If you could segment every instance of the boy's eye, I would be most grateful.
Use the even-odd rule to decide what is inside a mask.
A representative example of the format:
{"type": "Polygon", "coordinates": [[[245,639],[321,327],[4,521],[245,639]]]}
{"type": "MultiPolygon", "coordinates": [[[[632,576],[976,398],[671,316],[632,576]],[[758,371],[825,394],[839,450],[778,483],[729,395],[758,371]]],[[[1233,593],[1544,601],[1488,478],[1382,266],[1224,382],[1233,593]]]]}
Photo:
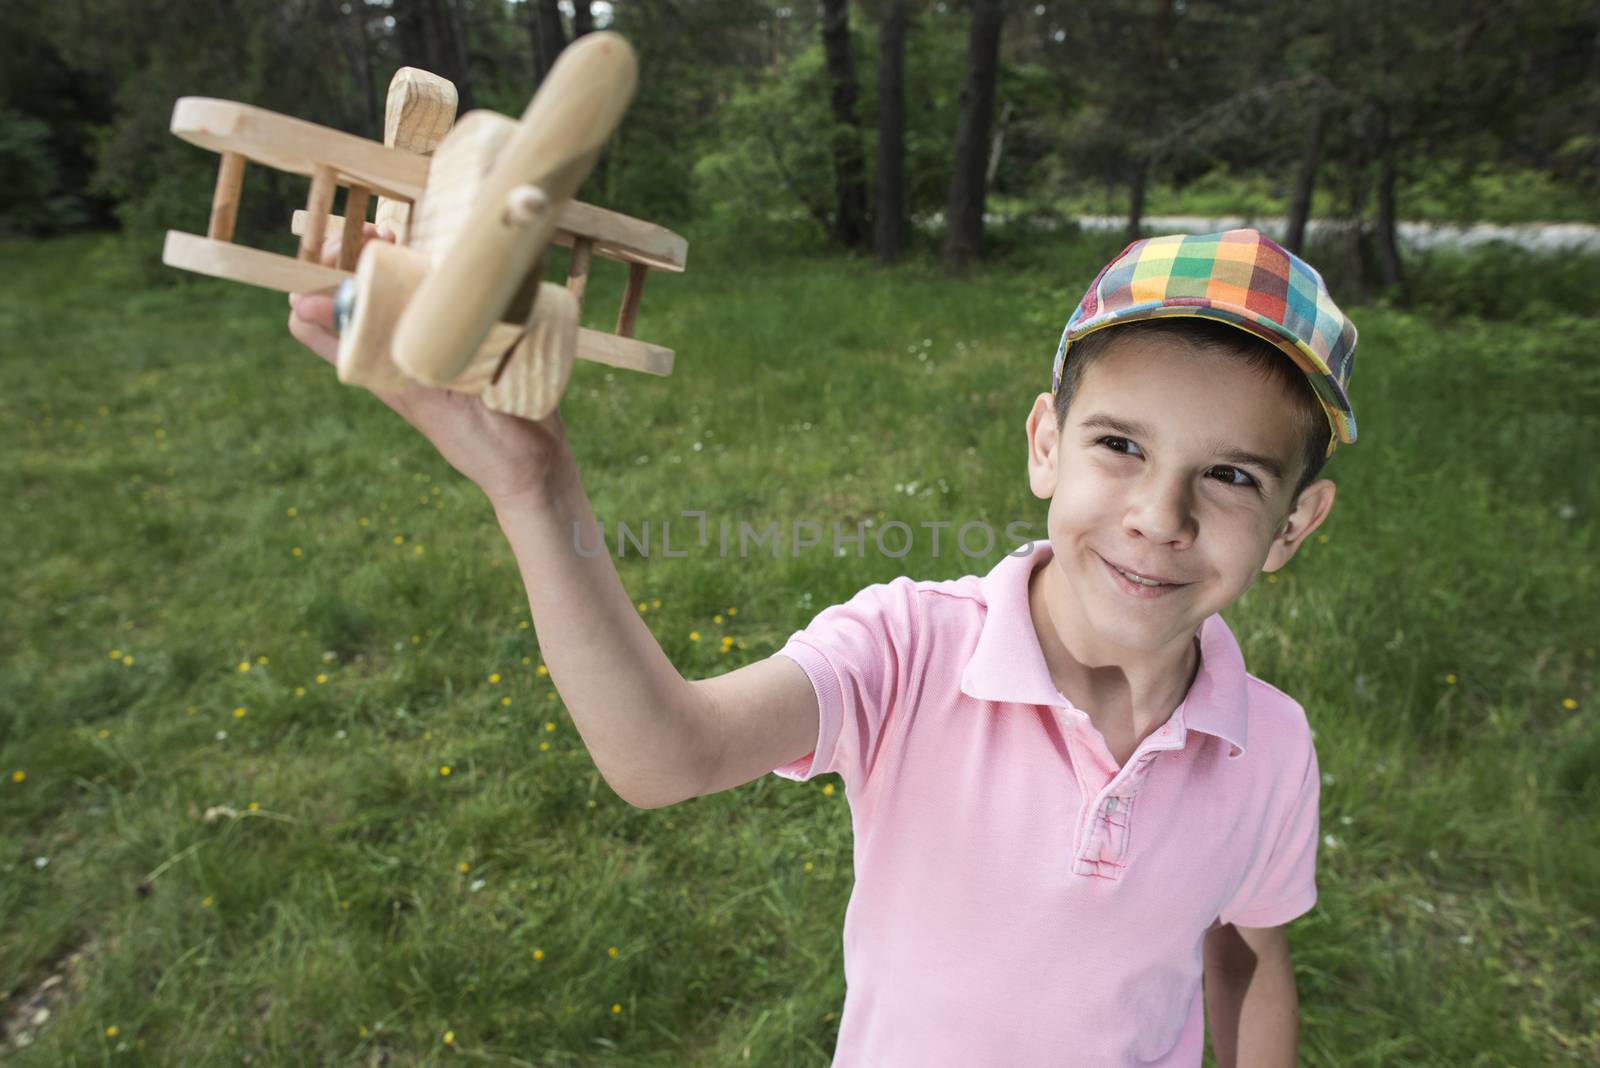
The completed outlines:
{"type": "Polygon", "coordinates": [[[1244,488],[1249,488],[1257,485],[1256,480],[1252,477],[1238,468],[1230,466],[1217,466],[1210,469],[1209,474],[1228,485],[1244,488]]]}
{"type": "Polygon", "coordinates": [[[1138,447],[1128,439],[1117,436],[1106,436],[1097,439],[1096,444],[1104,446],[1112,451],[1127,455],[1138,455],[1138,447]]]}

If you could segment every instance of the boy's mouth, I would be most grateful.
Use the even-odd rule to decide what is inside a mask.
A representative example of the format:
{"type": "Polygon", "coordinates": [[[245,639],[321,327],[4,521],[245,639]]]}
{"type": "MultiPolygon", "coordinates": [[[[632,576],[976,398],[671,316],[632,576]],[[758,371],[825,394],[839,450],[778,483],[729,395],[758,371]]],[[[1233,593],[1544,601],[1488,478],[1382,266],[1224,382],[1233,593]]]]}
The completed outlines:
{"type": "Polygon", "coordinates": [[[1174,589],[1188,584],[1168,578],[1136,571],[1111,562],[1103,557],[1098,557],[1108,570],[1120,579],[1130,591],[1151,592],[1174,589]]]}

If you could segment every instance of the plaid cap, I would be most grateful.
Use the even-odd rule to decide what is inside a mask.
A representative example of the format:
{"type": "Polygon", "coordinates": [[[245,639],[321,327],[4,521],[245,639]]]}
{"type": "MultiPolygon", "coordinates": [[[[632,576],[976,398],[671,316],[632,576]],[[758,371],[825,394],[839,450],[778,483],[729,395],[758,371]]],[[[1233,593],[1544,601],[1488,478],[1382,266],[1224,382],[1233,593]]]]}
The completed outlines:
{"type": "Polygon", "coordinates": [[[1258,336],[1283,351],[1304,372],[1327,413],[1333,431],[1329,446],[1356,441],[1356,424],[1345,387],[1352,372],[1357,330],[1334,302],[1318,271],[1253,228],[1203,235],[1172,235],[1133,241],[1101,271],[1066,324],[1053,364],[1052,394],[1060,389],[1067,350],[1076,340],[1099,329],[1130,322],[1173,316],[1201,317],[1228,323],[1258,336]]]}

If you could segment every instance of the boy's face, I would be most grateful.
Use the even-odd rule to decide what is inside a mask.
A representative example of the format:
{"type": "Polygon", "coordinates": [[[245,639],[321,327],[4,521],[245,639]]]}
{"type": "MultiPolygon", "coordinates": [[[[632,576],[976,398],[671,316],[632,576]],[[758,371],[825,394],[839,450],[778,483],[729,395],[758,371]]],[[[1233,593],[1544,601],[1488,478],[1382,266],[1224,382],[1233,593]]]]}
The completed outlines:
{"type": "Polygon", "coordinates": [[[1040,394],[1028,419],[1030,487],[1037,496],[1050,499],[1047,528],[1053,554],[1042,580],[1047,609],[1069,650],[1104,663],[1125,662],[1130,654],[1173,653],[1189,643],[1202,620],[1238,600],[1261,571],[1277,571],[1327,515],[1334,497],[1333,483],[1321,479],[1292,499],[1301,468],[1302,440],[1290,401],[1280,385],[1226,355],[1198,354],[1169,339],[1145,339],[1114,344],[1087,370],[1058,433],[1051,394],[1040,394]]]}

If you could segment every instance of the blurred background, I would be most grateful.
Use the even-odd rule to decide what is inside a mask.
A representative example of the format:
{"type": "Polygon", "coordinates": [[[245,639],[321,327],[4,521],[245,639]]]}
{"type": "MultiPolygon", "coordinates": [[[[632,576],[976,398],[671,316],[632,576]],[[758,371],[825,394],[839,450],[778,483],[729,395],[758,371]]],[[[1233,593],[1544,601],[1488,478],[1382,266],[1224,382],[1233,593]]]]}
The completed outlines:
{"type": "MultiPolygon", "coordinates": [[[[705,236],[713,228],[765,243],[822,243],[889,262],[903,255],[937,256],[953,270],[984,254],[996,222],[1025,219],[1035,228],[1198,229],[1168,216],[1253,220],[1296,249],[1322,238],[1324,271],[1349,300],[1378,291],[1408,297],[1408,252],[1462,241],[1443,224],[1595,223],[1600,211],[1600,12],[1580,0],[1427,0],[1018,2],[621,0],[574,6],[570,0],[94,0],[12,0],[0,15],[6,54],[0,91],[0,233],[42,235],[86,227],[148,234],[193,225],[208,202],[216,160],[166,132],[173,99],[204,94],[251,103],[381,140],[385,89],[397,66],[416,65],[455,81],[463,111],[479,106],[517,115],[560,49],[575,36],[605,27],[627,35],[642,57],[638,99],[581,198],[705,236]]],[[[304,179],[250,167],[240,234],[281,236],[285,215],[302,201],[304,179]]],[[[1464,239],[1543,248],[1595,242],[1592,230],[1477,230],[1464,239]]]]}
{"type": "MultiPolygon", "coordinates": [[[[602,27],[625,33],[642,61],[637,98],[580,197],[673,228],[689,240],[688,271],[649,282],[638,332],[678,354],[665,379],[580,364],[560,405],[587,488],[641,617],[683,675],[704,678],[769,656],[817,613],[871,583],[986,573],[1005,552],[860,551],[640,556],[620,536],[692,511],[757,532],[803,519],[845,530],[1044,521],[1024,478],[1023,427],[1071,308],[1129,235],[1260,225],[1320,267],[1362,336],[1351,388],[1361,439],[1330,458],[1338,507],[1286,570],[1262,578],[1226,615],[1253,673],[1297,698],[1314,728],[1322,779],[1317,907],[1290,926],[1308,1066],[1600,1065],[1600,632],[1600,360],[1600,6],[1573,0],[1137,0],[1001,2],[680,0],[8,0],[0,6],[0,825],[0,1060],[23,1067],[158,1065],[822,1066],[830,1063],[845,989],[840,929],[853,882],[851,813],[836,775],[797,784],[771,776],[656,812],[628,806],[601,779],[544,666],[515,565],[489,503],[407,426],[288,337],[284,295],[162,267],[163,231],[205,232],[218,158],[168,133],[178,96],[221,96],[380,139],[388,79],[404,64],[450,77],[468,107],[519,114],[563,46],[602,27]]],[[[237,241],[285,252],[308,179],[248,166],[237,241]]],[[[589,325],[609,329],[626,271],[597,263],[584,306],[589,325]]]]}

